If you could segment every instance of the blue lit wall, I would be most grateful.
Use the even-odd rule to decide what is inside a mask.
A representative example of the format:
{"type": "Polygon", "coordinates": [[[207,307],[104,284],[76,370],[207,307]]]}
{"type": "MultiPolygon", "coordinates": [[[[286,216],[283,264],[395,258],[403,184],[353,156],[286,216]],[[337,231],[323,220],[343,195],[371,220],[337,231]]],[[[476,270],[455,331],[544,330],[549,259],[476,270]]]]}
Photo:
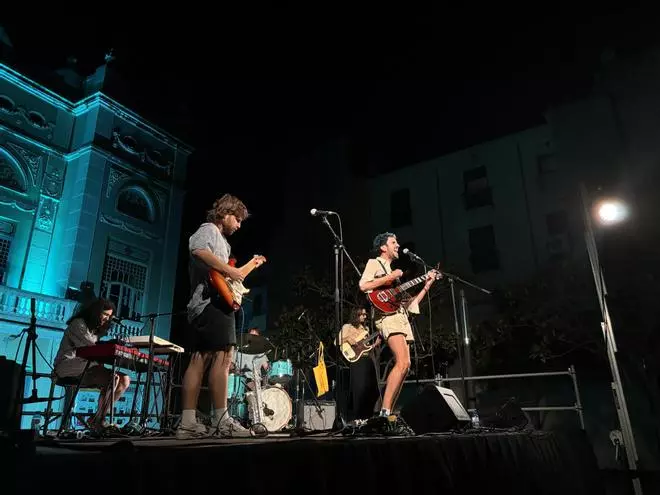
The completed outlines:
{"type": "MultiPolygon", "coordinates": [[[[39,349],[37,372],[48,373],[74,302],[64,299],[68,287],[78,288],[83,281],[93,281],[96,293],[113,299],[118,304],[120,317],[137,320],[129,323],[135,333],[146,333],[138,317],[142,314],[171,312],[179,243],[180,225],[187,162],[192,149],[99,91],[73,103],[0,63],[0,354],[21,360],[24,338],[16,337],[29,321],[29,301],[33,296],[37,301],[39,349]]],[[[155,333],[169,339],[171,317],[157,318],[155,333]]],[[[47,396],[51,380],[38,379],[39,396],[47,396]]],[[[25,417],[23,427],[29,426],[31,418],[25,417]]],[[[25,388],[33,387],[29,379],[25,388]]]]}

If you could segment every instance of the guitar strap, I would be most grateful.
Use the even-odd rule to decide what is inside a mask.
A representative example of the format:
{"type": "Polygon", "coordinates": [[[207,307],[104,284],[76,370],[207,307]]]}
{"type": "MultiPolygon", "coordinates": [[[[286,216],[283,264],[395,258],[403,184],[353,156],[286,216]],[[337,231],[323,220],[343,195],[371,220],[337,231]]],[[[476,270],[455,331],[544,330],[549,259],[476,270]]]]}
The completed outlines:
{"type": "Polygon", "coordinates": [[[376,259],[379,263],[383,269],[383,271],[385,272],[385,276],[386,275],[392,272],[388,272],[385,266],[381,261],[380,259],[376,258],[376,259]]]}

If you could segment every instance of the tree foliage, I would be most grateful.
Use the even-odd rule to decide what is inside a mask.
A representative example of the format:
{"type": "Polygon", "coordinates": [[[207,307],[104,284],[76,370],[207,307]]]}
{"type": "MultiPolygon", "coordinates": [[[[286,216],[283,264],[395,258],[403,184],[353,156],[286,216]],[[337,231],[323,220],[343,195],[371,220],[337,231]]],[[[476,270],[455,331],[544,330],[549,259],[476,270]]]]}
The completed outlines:
{"type": "MultiPolygon", "coordinates": [[[[556,369],[580,362],[604,364],[606,357],[600,323],[600,313],[592,276],[586,259],[555,263],[523,283],[509,285],[486,297],[456,283],[455,292],[458,307],[460,288],[464,289],[468,304],[473,359],[476,373],[523,372],[547,368],[556,369]]],[[[283,309],[275,320],[276,332],[272,339],[292,358],[313,356],[320,339],[328,350],[339,329],[335,325],[334,282],[329,276],[318,276],[308,268],[294,278],[292,299],[298,303],[283,309]]],[[[430,295],[421,305],[421,314],[412,318],[418,341],[416,352],[423,369],[438,371],[443,362],[451,364],[457,358],[457,337],[451,294],[446,280],[435,284],[430,295]]],[[[347,263],[344,274],[344,314],[341,321],[346,322],[350,309],[358,305],[367,305],[367,300],[358,287],[358,276],[351,265],[347,263]]],[[[612,311],[618,315],[635,315],[640,308],[630,300],[635,287],[628,287],[628,292],[610,296],[612,311]]],[[[637,342],[638,352],[645,353],[644,346],[638,342],[648,342],[648,330],[637,329],[634,340],[624,337],[618,340],[637,342]]],[[[359,270],[364,269],[364,261],[357,260],[359,270]]],[[[407,273],[405,279],[411,278],[415,273],[407,273]]]]}

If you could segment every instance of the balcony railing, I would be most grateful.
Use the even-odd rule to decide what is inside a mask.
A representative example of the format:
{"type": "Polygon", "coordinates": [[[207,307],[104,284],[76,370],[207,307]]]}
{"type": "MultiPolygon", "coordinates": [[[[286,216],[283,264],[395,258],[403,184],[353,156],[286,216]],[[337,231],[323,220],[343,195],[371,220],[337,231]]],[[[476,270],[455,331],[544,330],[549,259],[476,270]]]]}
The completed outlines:
{"type": "Polygon", "coordinates": [[[34,293],[4,286],[0,286],[0,318],[9,321],[24,323],[29,323],[31,316],[31,299],[35,298],[35,315],[37,319],[37,325],[65,329],[66,327],[66,322],[72,315],[78,302],[70,300],[34,293]]]}

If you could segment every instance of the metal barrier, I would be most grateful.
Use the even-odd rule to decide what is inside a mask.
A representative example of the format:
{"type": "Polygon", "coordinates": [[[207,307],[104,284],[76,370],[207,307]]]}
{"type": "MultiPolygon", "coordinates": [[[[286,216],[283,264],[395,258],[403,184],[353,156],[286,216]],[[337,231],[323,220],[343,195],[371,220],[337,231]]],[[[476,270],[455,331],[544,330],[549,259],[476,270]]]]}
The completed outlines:
{"type": "MultiPolygon", "coordinates": [[[[576,403],[571,406],[549,406],[521,407],[523,411],[533,412],[540,411],[575,411],[578,415],[581,427],[584,431],[585,427],[583,412],[575,368],[572,364],[566,371],[530,373],[492,375],[472,376],[449,378],[438,376],[434,379],[406,380],[403,384],[433,383],[441,387],[444,382],[471,381],[480,381],[498,379],[527,378],[532,377],[555,376],[570,376],[572,380],[576,403]]],[[[381,384],[385,384],[384,380],[381,384]]]]}

